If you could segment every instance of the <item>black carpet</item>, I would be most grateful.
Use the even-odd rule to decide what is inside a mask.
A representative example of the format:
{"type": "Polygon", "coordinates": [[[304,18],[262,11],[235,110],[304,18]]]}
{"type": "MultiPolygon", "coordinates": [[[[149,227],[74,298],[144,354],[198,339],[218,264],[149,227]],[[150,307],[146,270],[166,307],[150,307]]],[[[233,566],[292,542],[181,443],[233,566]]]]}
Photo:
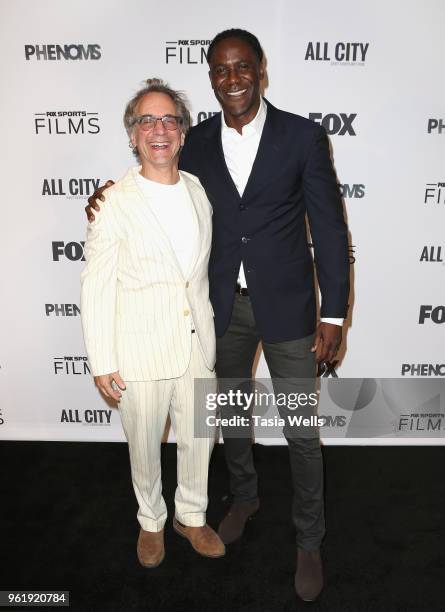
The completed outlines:
{"type": "MultiPolygon", "coordinates": [[[[162,446],[164,494],[170,512],[166,532],[166,559],[156,570],[146,570],[138,565],[135,548],[139,528],[136,519],[136,504],[131,484],[127,445],[111,443],[0,442],[1,526],[0,590],[69,590],[72,610],[241,611],[339,610],[344,611],[445,610],[445,557],[443,535],[445,491],[444,449],[437,447],[325,447],[327,535],[323,549],[326,586],[318,602],[306,604],[296,599],[293,588],[296,555],[294,530],[290,521],[291,494],[287,447],[255,447],[262,505],[257,517],[249,523],[244,539],[228,547],[225,558],[212,560],[200,557],[171,528],[176,473],[174,444],[162,446]]],[[[216,527],[227,506],[228,481],[221,447],[215,447],[210,471],[208,523],[216,527]]]]}

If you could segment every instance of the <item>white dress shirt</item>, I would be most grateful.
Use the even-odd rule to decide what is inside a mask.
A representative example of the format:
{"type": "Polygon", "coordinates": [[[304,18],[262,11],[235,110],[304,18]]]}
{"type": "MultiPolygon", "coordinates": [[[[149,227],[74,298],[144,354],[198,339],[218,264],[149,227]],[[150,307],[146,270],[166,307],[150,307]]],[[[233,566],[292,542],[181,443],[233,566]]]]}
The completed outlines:
{"type": "MultiPolygon", "coordinates": [[[[261,101],[257,114],[251,122],[243,126],[241,135],[235,129],[228,126],[222,111],[221,132],[222,146],[226,164],[235,185],[241,197],[242,197],[249,178],[258,149],[267,114],[267,107],[262,97],[261,101]]],[[[247,287],[243,263],[241,263],[238,280],[241,287],[247,287]]],[[[339,318],[322,318],[321,321],[338,325],[343,325],[343,319],[339,318]]]]}

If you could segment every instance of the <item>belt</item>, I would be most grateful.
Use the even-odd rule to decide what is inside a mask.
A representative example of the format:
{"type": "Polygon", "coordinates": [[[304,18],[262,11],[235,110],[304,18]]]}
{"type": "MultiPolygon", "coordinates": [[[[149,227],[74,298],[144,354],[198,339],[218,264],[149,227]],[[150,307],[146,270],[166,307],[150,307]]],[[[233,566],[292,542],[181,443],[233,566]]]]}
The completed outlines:
{"type": "Polygon", "coordinates": [[[235,289],[236,293],[242,296],[247,297],[249,296],[249,293],[248,288],[240,287],[242,286],[238,283],[237,282],[235,289]]]}

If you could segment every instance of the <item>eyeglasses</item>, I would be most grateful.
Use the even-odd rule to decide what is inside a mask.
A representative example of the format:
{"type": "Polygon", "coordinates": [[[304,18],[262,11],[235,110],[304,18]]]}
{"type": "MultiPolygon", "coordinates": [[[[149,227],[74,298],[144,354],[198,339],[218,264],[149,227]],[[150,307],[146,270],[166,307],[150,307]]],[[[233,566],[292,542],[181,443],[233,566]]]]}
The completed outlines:
{"type": "Polygon", "coordinates": [[[173,131],[177,129],[183,122],[183,118],[179,116],[165,115],[160,117],[148,114],[137,117],[133,120],[132,125],[138,124],[142,131],[150,131],[154,129],[157,123],[157,121],[161,121],[163,126],[166,130],[173,131]]]}

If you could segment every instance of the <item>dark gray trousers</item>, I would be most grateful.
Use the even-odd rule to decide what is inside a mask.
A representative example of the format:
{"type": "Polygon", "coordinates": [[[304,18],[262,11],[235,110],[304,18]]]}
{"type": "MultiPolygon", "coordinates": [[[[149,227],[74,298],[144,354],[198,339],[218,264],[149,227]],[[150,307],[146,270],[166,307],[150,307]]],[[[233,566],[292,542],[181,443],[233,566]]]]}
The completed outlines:
{"type": "MultiPolygon", "coordinates": [[[[323,490],[323,465],[318,431],[313,429],[312,434],[294,435],[285,429],[284,434],[288,443],[294,494],[292,516],[297,532],[297,546],[307,550],[313,550],[319,548],[325,532],[323,490]]],[[[231,321],[225,335],[217,339],[217,353],[216,372],[219,379],[251,379],[255,355],[261,338],[257,329],[249,297],[244,297],[236,294],[231,321]]],[[[310,351],[314,335],[297,340],[275,343],[262,343],[265,358],[272,378],[275,395],[281,392],[303,392],[299,380],[305,379],[307,388],[307,381],[312,379],[315,390],[316,361],[315,354],[310,351]]],[[[230,476],[231,491],[235,501],[253,501],[258,498],[257,475],[253,461],[251,437],[234,438],[223,428],[225,457],[230,476]]],[[[231,407],[225,407],[223,417],[230,416],[231,407]]],[[[279,414],[286,413],[285,407],[279,414]]]]}

